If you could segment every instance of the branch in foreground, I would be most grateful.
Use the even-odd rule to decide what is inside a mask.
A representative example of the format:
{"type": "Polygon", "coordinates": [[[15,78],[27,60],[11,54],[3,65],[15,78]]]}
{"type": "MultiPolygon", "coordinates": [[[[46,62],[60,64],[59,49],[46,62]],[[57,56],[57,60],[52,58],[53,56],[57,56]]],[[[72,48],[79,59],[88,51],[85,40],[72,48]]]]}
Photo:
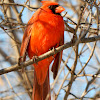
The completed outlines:
{"type": "MultiPolygon", "coordinates": [[[[74,46],[77,41],[77,39],[74,43],[70,42],[67,43],[59,47],[55,48],[55,50],[52,50],[45,53],[39,56],[35,59],[35,62],[34,59],[31,59],[25,62],[19,66],[17,63],[16,65],[6,68],[0,70],[0,75],[13,71],[15,71],[22,68],[23,67],[25,67],[34,63],[36,63],[48,57],[52,56],[57,53],[63,50],[72,46],[74,46]]],[[[100,35],[98,35],[98,36],[86,38],[80,40],[80,43],[85,43],[92,42],[100,40],[100,35]]]]}

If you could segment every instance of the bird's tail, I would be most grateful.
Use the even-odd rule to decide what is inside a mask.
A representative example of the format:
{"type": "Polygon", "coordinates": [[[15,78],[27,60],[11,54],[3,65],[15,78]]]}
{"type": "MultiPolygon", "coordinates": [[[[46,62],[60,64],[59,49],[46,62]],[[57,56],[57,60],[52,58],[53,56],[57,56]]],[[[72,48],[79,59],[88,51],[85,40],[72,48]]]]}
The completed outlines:
{"type": "Polygon", "coordinates": [[[51,100],[50,94],[50,90],[49,77],[49,70],[48,70],[46,78],[43,84],[39,85],[37,79],[35,70],[34,73],[34,80],[33,87],[32,100],[51,100]]]}

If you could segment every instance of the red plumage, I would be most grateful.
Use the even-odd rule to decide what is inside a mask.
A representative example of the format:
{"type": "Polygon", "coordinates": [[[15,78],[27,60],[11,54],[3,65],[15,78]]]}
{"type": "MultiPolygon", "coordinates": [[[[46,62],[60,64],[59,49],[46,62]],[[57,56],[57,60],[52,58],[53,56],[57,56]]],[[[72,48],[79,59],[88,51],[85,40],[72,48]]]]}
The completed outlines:
{"type": "MultiPolygon", "coordinates": [[[[48,1],[42,1],[43,5],[43,6],[36,11],[33,15],[31,19],[30,19],[28,23],[24,34],[22,43],[21,47],[20,56],[25,56],[25,53],[28,52],[28,55],[30,59],[34,56],[38,56],[42,54],[43,54],[48,51],[53,47],[57,47],[63,44],[64,42],[64,24],[63,17],[58,14],[59,13],[60,13],[65,10],[64,9],[63,7],[59,6],[56,7],[54,6],[59,4],[54,2],[48,1]],[[55,13],[52,12],[52,9],[49,8],[49,6],[55,7],[55,8],[54,7],[55,13]]],[[[49,66],[54,59],[54,63],[52,67],[52,71],[54,72],[54,78],[56,77],[58,70],[59,65],[61,61],[62,55],[62,53],[57,53],[59,54],[54,55],[54,57],[50,57],[38,62],[37,64],[33,64],[35,69],[34,75],[34,79],[33,92],[32,100],[45,100],[46,97],[49,92],[50,88],[49,77],[49,66]]],[[[50,100],[50,96],[49,99],[47,100],[50,100]]]]}

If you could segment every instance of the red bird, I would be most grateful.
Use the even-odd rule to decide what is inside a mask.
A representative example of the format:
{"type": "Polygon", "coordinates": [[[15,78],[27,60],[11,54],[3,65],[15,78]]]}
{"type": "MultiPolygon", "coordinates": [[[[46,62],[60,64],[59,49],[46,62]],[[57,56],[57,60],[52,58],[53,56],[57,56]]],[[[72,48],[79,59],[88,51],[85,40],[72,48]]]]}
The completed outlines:
{"type": "MultiPolygon", "coordinates": [[[[24,57],[24,61],[25,60],[26,52],[28,52],[28,55],[30,59],[34,56],[39,56],[42,54],[43,54],[48,51],[54,47],[55,48],[63,44],[64,44],[64,24],[63,17],[59,14],[66,9],[64,9],[64,8],[57,3],[56,2],[46,1],[42,1],[42,7],[37,10],[33,15],[32,17],[29,21],[25,30],[25,32],[23,38],[21,47],[20,56],[24,57]]],[[[43,60],[38,62],[37,64],[33,64],[34,68],[35,68],[34,73],[34,82],[33,87],[32,100],[45,100],[47,96],[50,91],[49,74],[49,66],[54,59],[54,62],[52,66],[52,69],[54,77],[55,78],[57,74],[59,65],[61,61],[62,57],[62,52],[61,52],[53,56],[52,58],[52,56],[43,60]]],[[[51,100],[51,97],[49,96],[48,100],[51,100]]]]}

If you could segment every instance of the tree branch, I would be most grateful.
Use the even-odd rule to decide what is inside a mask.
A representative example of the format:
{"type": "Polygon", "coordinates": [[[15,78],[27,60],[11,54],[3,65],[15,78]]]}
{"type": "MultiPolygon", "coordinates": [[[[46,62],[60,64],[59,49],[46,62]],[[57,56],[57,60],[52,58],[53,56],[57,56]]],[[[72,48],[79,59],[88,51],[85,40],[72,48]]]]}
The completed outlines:
{"type": "Polygon", "coordinates": [[[25,7],[32,11],[35,9],[39,9],[35,7],[31,7],[30,5],[21,4],[15,3],[1,3],[0,1],[0,5],[7,5],[12,6],[10,5],[19,6],[25,7]]]}
{"type": "MultiPolygon", "coordinates": [[[[52,56],[57,53],[65,49],[75,45],[75,43],[77,43],[78,40],[76,40],[76,42],[72,43],[74,42],[69,42],[59,47],[55,48],[55,50],[52,50],[45,53],[39,56],[37,56],[39,57],[35,59],[35,61],[32,59],[29,60],[20,65],[20,66],[17,64],[10,67],[6,68],[0,70],[0,75],[13,71],[15,71],[22,68],[23,67],[25,67],[34,63],[36,63],[48,57],[52,56]]],[[[96,36],[87,38],[84,38],[80,40],[80,43],[85,43],[92,42],[100,40],[100,35],[96,36]]]]}

